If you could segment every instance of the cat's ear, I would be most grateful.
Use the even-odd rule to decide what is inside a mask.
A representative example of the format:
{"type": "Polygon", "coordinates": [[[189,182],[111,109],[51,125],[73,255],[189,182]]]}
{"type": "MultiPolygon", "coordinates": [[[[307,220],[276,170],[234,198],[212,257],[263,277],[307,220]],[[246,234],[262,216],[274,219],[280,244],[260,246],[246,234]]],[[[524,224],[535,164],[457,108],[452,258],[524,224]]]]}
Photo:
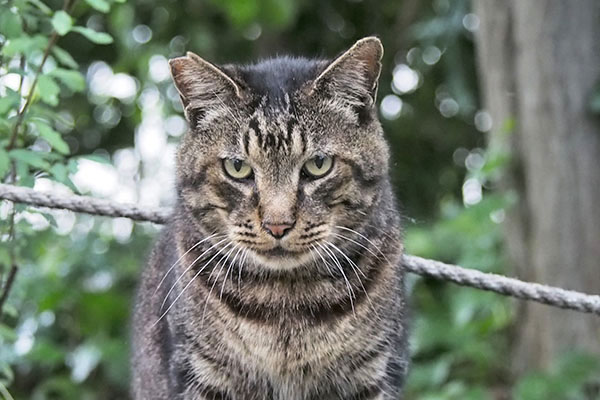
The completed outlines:
{"type": "Polygon", "coordinates": [[[204,114],[212,108],[225,106],[242,97],[242,92],[238,84],[220,68],[213,64],[203,59],[194,53],[188,52],[185,56],[176,58],[169,60],[170,68],[174,83],[180,95],[187,119],[192,123],[198,113],[204,114]]]}
{"type": "Polygon", "coordinates": [[[311,92],[319,92],[335,96],[347,102],[353,107],[368,108],[372,107],[375,101],[379,76],[381,71],[381,61],[383,54],[383,47],[380,40],[376,37],[367,37],[358,41],[348,50],[333,60],[315,80],[312,85],[311,92]]]}

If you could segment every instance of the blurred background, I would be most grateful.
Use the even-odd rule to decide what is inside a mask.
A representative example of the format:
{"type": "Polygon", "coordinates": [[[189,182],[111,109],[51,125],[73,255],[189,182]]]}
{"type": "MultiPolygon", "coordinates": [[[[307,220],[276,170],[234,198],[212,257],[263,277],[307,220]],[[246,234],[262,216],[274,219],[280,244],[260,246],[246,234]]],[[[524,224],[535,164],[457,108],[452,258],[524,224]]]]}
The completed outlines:
{"type": "MultiPolygon", "coordinates": [[[[187,129],[177,93],[171,82],[167,61],[190,50],[215,63],[246,62],[281,54],[333,57],[363,36],[378,34],[386,48],[377,106],[392,152],[391,175],[403,212],[407,253],[596,294],[600,287],[600,120],[600,2],[589,0],[570,3],[558,1],[428,0],[165,0],[111,1],[0,0],[0,176],[3,182],[66,193],[72,192],[155,207],[173,202],[174,154],[179,140],[187,129]]],[[[29,208],[0,201],[0,307],[0,399],[128,399],[128,325],[132,299],[139,275],[160,225],[29,208]]],[[[497,295],[409,275],[408,283],[412,306],[412,364],[405,399],[600,399],[600,323],[597,317],[524,304],[497,295]]]]}

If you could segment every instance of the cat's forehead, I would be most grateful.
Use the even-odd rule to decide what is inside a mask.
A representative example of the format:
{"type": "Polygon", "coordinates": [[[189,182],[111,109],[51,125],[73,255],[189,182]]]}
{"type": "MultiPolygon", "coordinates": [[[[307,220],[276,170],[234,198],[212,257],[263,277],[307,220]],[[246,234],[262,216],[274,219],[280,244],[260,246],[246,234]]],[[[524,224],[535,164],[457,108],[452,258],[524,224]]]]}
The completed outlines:
{"type": "Polygon", "coordinates": [[[235,67],[240,78],[256,98],[260,100],[259,107],[267,109],[272,109],[289,108],[289,98],[307,82],[314,80],[326,65],[327,61],[315,59],[309,59],[298,57],[291,57],[285,56],[264,60],[255,64],[239,66],[235,67]]]}
{"type": "Polygon", "coordinates": [[[306,151],[307,145],[307,140],[306,133],[295,112],[289,96],[285,94],[280,105],[274,108],[268,106],[266,96],[262,99],[263,105],[256,108],[248,121],[247,129],[244,131],[242,140],[245,152],[247,155],[276,157],[300,155],[306,151]]]}

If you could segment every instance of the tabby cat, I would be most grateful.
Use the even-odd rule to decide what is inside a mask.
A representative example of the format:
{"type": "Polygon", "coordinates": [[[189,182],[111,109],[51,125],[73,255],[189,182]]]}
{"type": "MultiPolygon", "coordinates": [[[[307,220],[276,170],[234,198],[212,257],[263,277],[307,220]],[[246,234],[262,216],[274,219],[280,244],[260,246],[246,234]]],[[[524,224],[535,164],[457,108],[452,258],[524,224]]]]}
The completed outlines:
{"type": "Polygon", "coordinates": [[[383,48],[377,37],[364,38],[334,60],[278,57],[250,65],[214,65],[192,53],[170,61],[172,76],[181,97],[189,127],[177,154],[177,202],[174,213],[153,251],[138,292],[133,325],[132,388],[135,399],[303,400],[308,399],[399,399],[408,363],[407,334],[402,268],[399,262],[402,251],[400,221],[388,176],[388,149],[377,115],[375,101],[383,48]]]}

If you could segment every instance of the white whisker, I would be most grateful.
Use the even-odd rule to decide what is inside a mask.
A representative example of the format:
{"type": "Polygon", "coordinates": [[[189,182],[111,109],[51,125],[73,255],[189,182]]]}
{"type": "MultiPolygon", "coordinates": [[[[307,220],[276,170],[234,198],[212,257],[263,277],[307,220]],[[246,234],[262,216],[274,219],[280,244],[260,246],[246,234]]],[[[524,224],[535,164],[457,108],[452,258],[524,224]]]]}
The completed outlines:
{"type": "Polygon", "coordinates": [[[237,243],[232,249],[227,252],[225,260],[222,264],[223,256],[220,260],[215,266],[211,272],[207,281],[207,285],[209,283],[212,276],[218,265],[221,264],[220,268],[208,294],[204,300],[204,307],[200,325],[203,326],[205,316],[208,304],[209,299],[219,278],[221,273],[231,254],[238,246],[237,243]]]}
{"type": "Polygon", "coordinates": [[[235,264],[237,258],[239,254],[243,249],[241,246],[236,253],[229,266],[226,272],[223,282],[220,295],[220,299],[222,299],[222,297],[225,285],[227,281],[227,278],[232,267],[236,265],[235,264]]]}
{"type": "Polygon", "coordinates": [[[315,244],[311,244],[311,246],[319,256],[323,262],[323,263],[331,277],[334,278],[336,278],[335,277],[330,267],[330,265],[325,259],[319,251],[314,245],[315,244]]]}
{"type": "Polygon", "coordinates": [[[323,249],[335,263],[343,277],[345,281],[348,292],[353,313],[356,319],[354,303],[353,299],[355,298],[355,294],[345,273],[344,272],[342,267],[338,260],[333,253],[324,246],[318,243],[316,244],[323,249]]]}
{"type": "MultiPolygon", "coordinates": [[[[335,250],[339,252],[350,264],[352,266],[357,268],[357,269],[364,278],[367,279],[367,277],[361,269],[357,266],[355,262],[351,259],[337,246],[331,242],[327,241],[325,241],[326,244],[330,246],[335,250]]],[[[358,279],[358,274],[357,277],[358,279]]]]}
{"type": "MultiPolygon", "coordinates": [[[[174,305],[177,301],[184,293],[187,289],[201,273],[212,260],[213,259],[223,250],[228,247],[232,243],[227,243],[226,246],[219,250],[219,252],[214,256],[200,269],[199,270],[186,285],[173,301],[169,306],[163,313],[159,318],[153,325],[154,326],[159,323],[162,319],[169,311],[174,305]]],[[[223,257],[221,257],[222,261],[223,257]]]]}
{"type": "Polygon", "coordinates": [[[156,294],[168,275],[175,267],[188,253],[192,251],[204,242],[218,235],[216,233],[213,234],[199,241],[195,244],[177,259],[173,264],[167,271],[157,286],[156,290],[155,290],[154,294],[156,294]]]}
{"type": "Polygon", "coordinates": [[[356,276],[365,295],[373,311],[378,315],[377,311],[361,279],[358,274],[359,271],[366,280],[368,278],[355,262],[348,257],[341,249],[331,242],[325,241],[326,244],[330,246],[341,254],[347,260],[356,276]]]}
{"type": "Polygon", "coordinates": [[[381,257],[372,251],[372,250],[365,246],[363,244],[348,237],[334,232],[333,235],[343,239],[351,242],[359,246],[364,249],[372,255],[377,258],[379,258],[381,257]]]}
{"type": "MultiPolygon", "coordinates": [[[[214,244],[202,253],[194,260],[192,262],[181,274],[173,284],[165,296],[161,305],[160,311],[162,310],[168,298],[171,293],[175,288],[177,284],[185,275],[195,264],[199,260],[206,254],[221,243],[227,240],[227,237],[214,244]]],[[[212,261],[224,248],[214,255],[208,262],[212,261]]]]}
{"type": "Polygon", "coordinates": [[[374,244],[371,240],[362,234],[354,230],[353,229],[338,225],[336,228],[345,230],[353,233],[359,236],[364,239],[367,243],[371,244],[383,257],[387,259],[384,253],[380,250],[378,246],[374,244]]]}

